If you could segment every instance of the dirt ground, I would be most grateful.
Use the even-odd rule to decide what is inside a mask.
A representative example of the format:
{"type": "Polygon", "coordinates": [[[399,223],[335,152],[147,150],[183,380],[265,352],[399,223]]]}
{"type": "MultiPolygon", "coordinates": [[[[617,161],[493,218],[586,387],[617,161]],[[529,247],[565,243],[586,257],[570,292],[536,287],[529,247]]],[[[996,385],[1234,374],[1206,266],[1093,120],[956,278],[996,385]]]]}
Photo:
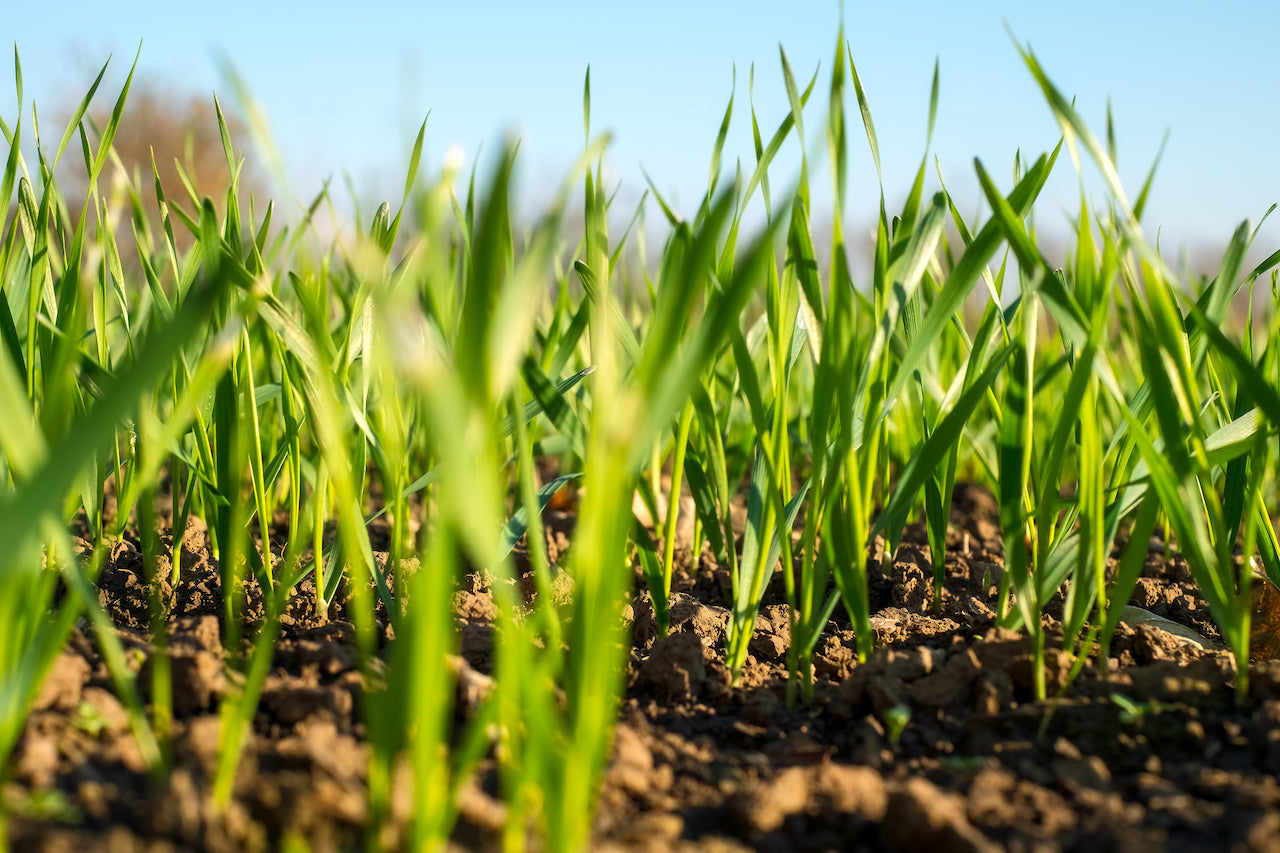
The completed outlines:
{"type": "MultiPolygon", "coordinates": [[[[1280,850],[1280,667],[1269,625],[1259,623],[1264,658],[1250,665],[1249,697],[1239,706],[1233,696],[1234,667],[1181,558],[1168,559],[1154,539],[1132,604],[1202,635],[1200,646],[1153,622],[1119,627],[1106,680],[1091,662],[1057,700],[1032,702],[1030,656],[1024,640],[993,625],[1002,548],[993,498],[965,484],[954,495],[942,613],[930,613],[930,562],[922,531],[910,528],[887,573],[872,570],[872,600],[877,652],[864,666],[855,664],[853,634],[839,607],[815,654],[815,701],[786,707],[788,623],[780,572],[766,594],[742,687],[731,687],[723,660],[728,578],[712,561],[683,555],[672,600],[672,634],[658,641],[648,594],[637,576],[628,685],[600,798],[593,848],[612,851],[733,850],[1125,851],[1280,850]]],[[[162,589],[173,610],[167,633],[174,680],[173,773],[164,781],[150,780],[95,642],[78,629],[54,666],[13,756],[4,790],[12,849],[25,851],[242,850],[353,850],[365,847],[367,746],[360,714],[362,682],[350,623],[317,618],[310,579],[299,586],[287,614],[228,810],[216,812],[209,797],[219,744],[218,698],[232,677],[223,656],[219,576],[202,527],[187,529],[180,586],[162,589]]],[[[141,556],[125,541],[110,554],[100,579],[100,596],[135,666],[146,668],[153,653],[141,556]]],[[[479,577],[468,577],[455,598],[465,691],[483,692],[491,663],[492,596],[479,577]]],[[[504,813],[491,760],[464,793],[455,842],[459,849],[496,850],[504,813]]],[[[547,533],[553,560],[569,545],[573,516],[553,511],[547,533]]],[[[1063,684],[1071,663],[1051,639],[1047,664],[1051,693],[1063,684]]],[[[262,606],[251,587],[249,618],[262,606]]]]}

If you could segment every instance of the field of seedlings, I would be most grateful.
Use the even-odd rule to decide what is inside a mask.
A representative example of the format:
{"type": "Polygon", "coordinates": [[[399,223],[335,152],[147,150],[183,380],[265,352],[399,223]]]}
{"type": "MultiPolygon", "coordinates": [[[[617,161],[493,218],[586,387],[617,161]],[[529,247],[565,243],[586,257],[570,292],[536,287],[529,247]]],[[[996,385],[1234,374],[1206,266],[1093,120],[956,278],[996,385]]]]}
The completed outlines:
{"type": "Polygon", "coordinates": [[[216,199],[147,174],[123,175],[112,145],[128,94],[90,90],[65,128],[38,127],[14,65],[20,115],[6,118],[0,282],[0,833],[11,850],[1108,850],[1280,850],[1280,441],[1280,251],[1251,267],[1253,225],[1222,223],[1225,250],[1212,277],[1177,271],[1139,225],[1157,167],[1137,190],[1120,186],[1111,131],[1096,137],[1027,48],[1018,48],[1063,136],[1013,165],[973,163],[987,212],[970,220],[933,181],[926,140],[915,185],[898,211],[847,190],[847,158],[855,145],[879,151],[868,101],[841,33],[827,68],[798,79],[781,54],[790,111],[779,127],[761,127],[753,104],[730,98],[697,209],[676,210],[650,189],[665,219],[649,232],[604,183],[605,138],[593,135],[587,75],[582,163],[536,222],[516,220],[511,148],[487,171],[419,178],[425,122],[408,164],[402,201],[356,215],[356,231],[318,245],[327,191],[287,222],[277,206],[238,191],[243,145],[216,111],[232,189],[216,199]],[[1104,197],[1081,193],[1071,247],[1049,258],[1032,215],[1051,171],[1100,173],[1104,197]],[[869,275],[851,273],[852,209],[878,217],[869,275]],[[729,123],[750,114],[756,162],[721,164],[729,123]],[[89,189],[69,198],[55,170],[82,159],[89,189]],[[772,162],[793,141],[808,157],[795,175],[772,162]],[[813,214],[817,195],[836,198],[834,214],[813,214]]]}

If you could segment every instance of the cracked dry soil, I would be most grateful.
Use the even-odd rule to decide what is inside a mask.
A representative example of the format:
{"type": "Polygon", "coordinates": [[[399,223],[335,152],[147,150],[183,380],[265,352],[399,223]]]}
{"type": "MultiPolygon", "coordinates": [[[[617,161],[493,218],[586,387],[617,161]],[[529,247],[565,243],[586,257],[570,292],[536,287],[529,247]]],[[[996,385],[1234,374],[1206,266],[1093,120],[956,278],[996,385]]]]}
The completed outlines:
{"type": "MultiPolygon", "coordinates": [[[[1131,603],[1202,634],[1211,648],[1188,644],[1154,624],[1120,625],[1105,680],[1091,661],[1060,697],[1043,704],[1032,701],[1029,647],[1018,635],[993,627],[1002,548],[995,502],[979,488],[962,484],[955,492],[941,613],[930,612],[930,558],[922,531],[911,527],[885,573],[875,559],[871,573],[876,652],[866,664],[856,665],[852,633],[840,607],[816,649],[814,701],[789,708],[785,702],[788,623],[780,571],[766,592],[742,685],[731,688],[723,657],[728,578],[705,554],[695,563],[685,548],[674,586],[671,635],[657,640],[652,608],[639,575],[628,611],[633,637],[626,691],[600,797],[592,847],[601,850],[877,850],[984,851],[1123,850],[1280,850],[1280,671],[1272,609],[1260,614],[1248,697],[1237,706],[1231,658],[1210,646],[1219,638],[1184,563],[1154,542],[1131,603]],[[1125,696],[1141,709],[1135,715],[1110,698],[1125,696]]],[[[218,698],[233,677],[223,654],[219,576],[202,528],[192,523],[184,536],[181,583],[161,590],[172,611],[166,635],[174,678],[173,773],[164,781],[150,780],[95,642],[78,629],[54,665],[11,760],[4,791],[12,849],[38,851],[274,850],[301,840],[318,852],[365,847],[367,746],[360,708],[363,691],[353,634],[341,603],[327,619],[315,613],[311,580],[302,582],[289,606],[228,810],[216,812],[209,799],[218,746],[218,698]]],[[[153,654],[141,557],[124,541],[110,554],[99,580],[100,596],[135,666],[146,669],[153,654]]],[[[458,720],[473,712],[492,667],[492,597],[479,576],[468,576],[454,599],[460,640],[458,720]]],[[[489,758],[463,792],[453,843],[460,850],[496,850],[503,819],[495,763],[489,758]]],[[[1050,692],[1064,684],[1072,661],[1056,647],[1060,603],[1046,614],[1050,692]]],[[[569,545],[573,515],[551,512],[547,539],[553,560],[569,545]]],[[[379,842],[393,849],[404,844],[409,804],[400,799],[379,842]]],[[[261,619],[261,594],[250,583],[247,620],[261,619]]]]}

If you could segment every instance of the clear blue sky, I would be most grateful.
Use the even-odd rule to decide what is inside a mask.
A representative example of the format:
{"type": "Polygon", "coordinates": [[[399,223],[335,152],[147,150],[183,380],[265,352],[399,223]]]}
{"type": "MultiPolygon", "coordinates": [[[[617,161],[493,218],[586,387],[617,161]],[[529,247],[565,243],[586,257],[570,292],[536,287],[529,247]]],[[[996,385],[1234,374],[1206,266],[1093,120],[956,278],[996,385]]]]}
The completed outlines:
{"type": "MultiPolygon", "coordinates": [[[[529,197],[546,197],[582,147],[582,74],[591,64],[593,129],[615,135],[607,160],[627,199],[643,191],[641,164],[684,213],[691,213],[705,187],[709,156],[737,68],[737,102],[725,161],[752,162],[747,94],[748,68],[755,63],[755,102],[766,134],[787,112],[777,48],[784,46],[797,76],[806,80],[820,63],[825,87],[840,12],[837,0],[640,2],[410,2],[281,4],[235,0],[207,4],[124,3],[108,12],[101,5],[65,0],[53,16],[26,2],[9,11],[6,22],[22,56],[26,100],[51,105],[85,89],[102,60],[114,53],[104,100],[113,98],[141,39],[140,74],[185,90],[231,92],[218,73],[217,55],[229,58],[266,109],[298,198],[313,194],[324,177],[349,171],[364,194],[396,197],[414,132],[429,109],[424,166],[438,170],[449,147],[493,151],[505,131],[522,137],[522,190],[529,197]]],[[[933,147],[954,193],[974,212],[978,196],[971,162],[976,155],[1007,188],[1015,149],[1034,156],[1053,147],[1059,131],[1004,28],[1006,21],[1101,135],[1108,95],[1115,114],[1122,179],[1135,193],[1167,129],[1171,134],[1145,221],[1149,231],[1160,226],[1166,255],[1201,240],[1220,244],[1245,217],[1255,222],[1280,195],[1280,76],[1274,65],[1280,3],[1259,0],[1208,5],[1201,2],[976,2],[851,3],[844,10],[846,29],[877,126],[890,205],[902,198],[922,155],[929,88],[935,57],[941,65],[941,98],[933,147]]],[[[875,215],[875,183],[859,125],[851,135],[854,172],[847,216],[856,223],[875,215]]],[[[1075,179],[1065,156],[1039,222],[1051,229],[1076,205],[1075,179]]],[[[17,116],[10,68],[0,74],[0,112],[11,125],[17,116]]],[[[1254,256],[1280,247],[1280,229],[1269,220],[1254,256]]],[[[808,130],[819,130],[826,94],[816,98],[808,130]]]]}

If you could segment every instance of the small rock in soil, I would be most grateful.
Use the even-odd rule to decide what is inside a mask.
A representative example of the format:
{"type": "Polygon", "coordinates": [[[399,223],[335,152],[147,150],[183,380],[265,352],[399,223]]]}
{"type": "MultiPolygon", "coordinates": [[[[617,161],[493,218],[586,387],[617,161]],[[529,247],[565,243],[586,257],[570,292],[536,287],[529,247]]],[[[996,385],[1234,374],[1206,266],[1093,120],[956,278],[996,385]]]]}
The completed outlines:
{"type": "Polygon", "coordinates": [[[970,822],[967,816],[964,798],[942,790],[924,778],[916,777],[892,789],[888,797],[885,817],[880,830],[880,840],[888,849],[930,851],[937,853],[994,853],[1001,848],[985,838],[970,822]]]}
{"type": "Polygon", "coordinates": [[[33,711],[54,710],[70,711],[76,708],[80,702],[82,689],[89,679],[90,666],[80,655],[63,651],[56,658],[40,688],[33,706],[33,711]]]}
{"type": "Polygon", "coordinates": [[[697,697],[707,676],[702,642],[695,633],[670,633],[666,638],[656,641],[648,658],[641,665],[638,677],[638,685],[651,689],[659,696],[668,699],[683,699],[697,697]]]}

